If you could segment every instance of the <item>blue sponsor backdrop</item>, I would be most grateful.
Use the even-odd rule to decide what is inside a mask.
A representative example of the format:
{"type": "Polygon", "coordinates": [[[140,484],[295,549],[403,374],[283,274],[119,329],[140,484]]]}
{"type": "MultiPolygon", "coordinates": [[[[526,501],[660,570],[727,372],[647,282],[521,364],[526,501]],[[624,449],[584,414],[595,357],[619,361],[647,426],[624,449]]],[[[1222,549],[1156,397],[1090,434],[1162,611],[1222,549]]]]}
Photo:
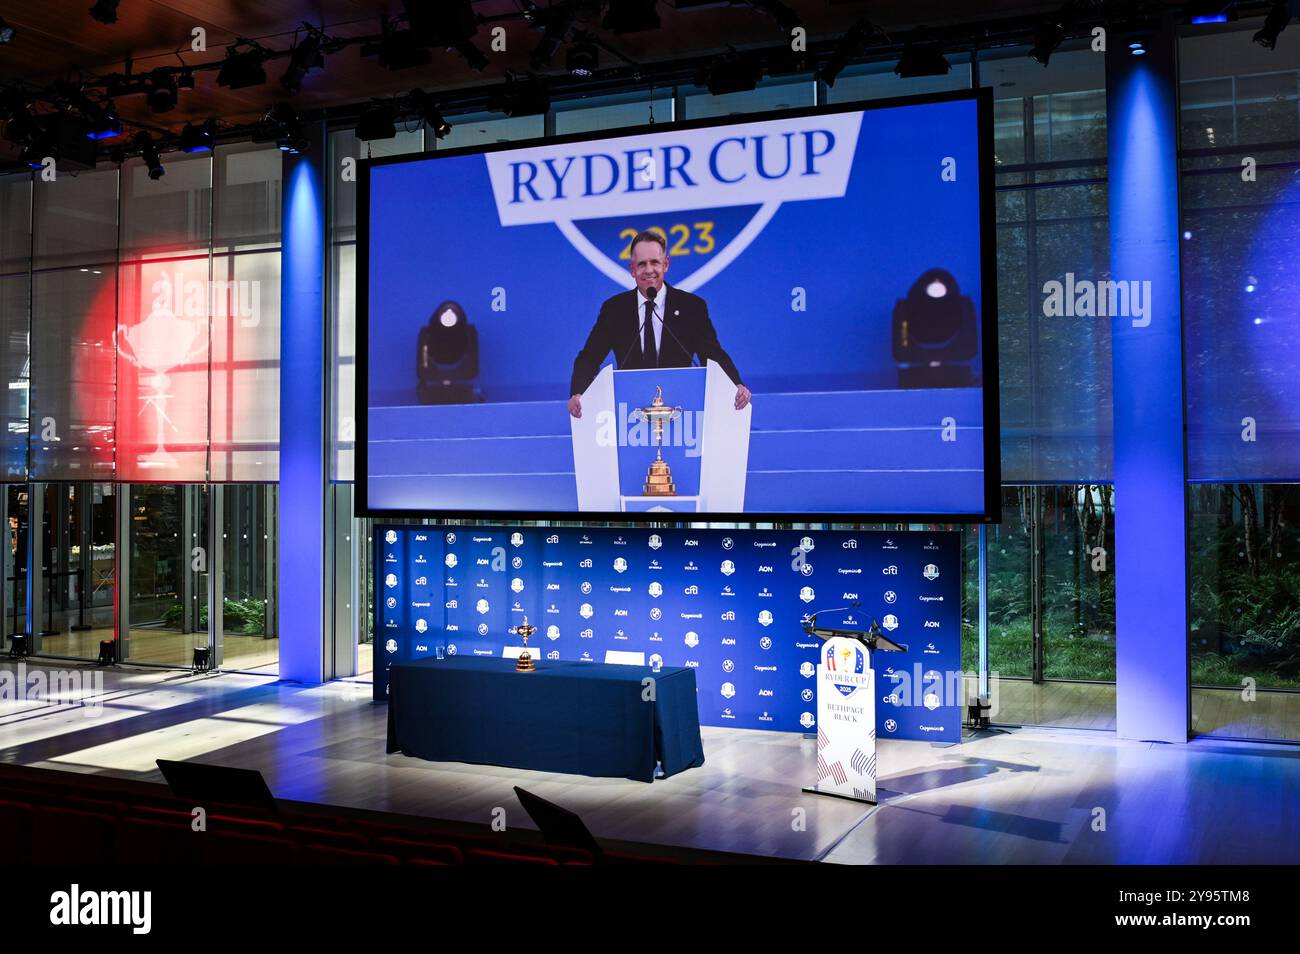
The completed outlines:
{"type": "Polygon", "coordinates": [[[537,658],[603,662],[610,650],[659,655],[664,665],[696,667],[701,724],[804,732],[815,727],[815,669],[820,641],[801,633],[805,614],[860,601],[861,607],[819,616],[818,623],[866,630],[874,618],[907,653],[876,653],[878,737],[959,742],[962,700],[950,688],[960,667],[960,537],[956,532],[650,530],[632,529],[380,525],[375,528],[376,620],[375,699],[386,699],[388,664],[444,653],[499,656],[522,641],[506,632],[527,617],[538,630],[528,641],[537,658]]]}
{"type": "MultiPolygon", "coordinates": [[[[946,268],[980,311],[980,199],[977,105],[971,100],[921,103],[865,110],[856,142],[836,142],[836,149],[854,150],[844,196],[785,201],[734,260],[699,288],[722,343],[755,393],[897,388],[889,324],[895,303],[928,268],[946,268]]],[[[486,401],[566,400],[573,361],[594,324],[602,300],[625,289],[592,264],[553,221],[502,226],[485,155],[475,154],[373,166],[370,173],[368,311],[369,407],[416,404],[416,336],[438,303],[450,299],[460,302],[479,334],[481,357],[478,385],[486,401]]],[[[759,205],[719,206],[727,187],[707,180],[700,155],[695,189],[673,188],[654,193],[655,210],[573,223],[603,256],[625,272],[629,239],[639,228],[660,227],[669,239],[668,285],[682,280],[722,254],[759,211],[759,205]]],[[[724,134],[744,138],[749,150],[732,149],[728,162],[754,180],[753,141],[764,133],[761,124],[742,118],[724,134]]],[[[774,185],[818,183],[799,160],[775,164],[774,185]]],[[[676,143],[672,126],[646,135],[645,146],[676,143]]],[[[574,155],[602,151],[597,140],[572,146],[574,155]]],[[[829,125],[824,117],[811,116],[808,129],[829,125]]],[[[557,218],[569,206],[555,201],[557,218]]]]}

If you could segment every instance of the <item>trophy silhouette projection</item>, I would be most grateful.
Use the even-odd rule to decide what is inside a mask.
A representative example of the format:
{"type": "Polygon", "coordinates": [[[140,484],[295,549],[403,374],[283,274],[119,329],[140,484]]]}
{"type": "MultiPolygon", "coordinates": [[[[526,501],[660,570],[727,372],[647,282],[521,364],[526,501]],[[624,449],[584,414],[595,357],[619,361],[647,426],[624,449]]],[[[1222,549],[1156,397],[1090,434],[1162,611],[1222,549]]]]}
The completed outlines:
{"type": "Polygon", "coordinates": [[[649,467],[643,489],[644,496],[676,496],[676,489],[669,466],[662,458],[662,444],[664,424],[681,416],[682,410],[681,406],[671,407],[663,402],[661,386],[656,386],[656,396],[649,406],[633,408],[632,416],[650,422],[653,426],[656,445],[656,457],[649,467]]]}
{"type": "Polygon", "coordinates": [[[527,643],[529,636],[536,632],[536,627],[529,623],[526,614],[522,623],[512,629],[511,632],[522,637],[524,641],[524,647],[517,659],[515,669],[520,672],[531,672],[536,670],[536,665],[527,647],[527,643]]]}
{"type": "Polygon", "coordinates": [[[166,428],[169,424],[173,431],[179,430],[166,412],[165,405],[171,397],[169,371],[194,359],[206,351],[208,342],[201,337],[203,329],[199,322],[179,318],[156,298],[149,314],[143,321],[129,327],[117,327],[114,337],[118,352],[148,375],[141,375],[141,393],[144,399],[140,414],[152,406],[155,413],[154,450],[138,460],[139,467],[175,467],[175,459],[166,446],[166,428]]]}

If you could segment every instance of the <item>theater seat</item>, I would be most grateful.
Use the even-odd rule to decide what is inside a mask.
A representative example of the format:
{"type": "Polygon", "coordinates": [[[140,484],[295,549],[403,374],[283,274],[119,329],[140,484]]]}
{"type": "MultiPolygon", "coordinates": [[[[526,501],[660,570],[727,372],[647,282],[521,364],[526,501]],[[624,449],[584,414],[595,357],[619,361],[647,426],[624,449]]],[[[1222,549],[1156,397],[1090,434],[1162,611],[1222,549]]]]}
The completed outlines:
{"type": "Polygon", "coordinates": [[[37,864],[95,864],[110,863],[114,860],[116,845],[116,821],[110,816],[75,810],[50,807],[38,809],[33,817],[32,844],[36,849],[32,861],[37,864]]]}
{"type": "Polygon", "coordinates": [[[293,864],[299,861],[298,847],[289,839],[230,833],[210,830],[200,834],[203,862],[209,864],[293,864]]]}
{"type": "Polygon", "coordinates": [[[320,845],[357,851],[365,851],[370,849],[370,841],[359,833],[306,827],[291,826],[286,829],[288,836],[301,845],[320,845]]]}
{"type": "Polygon", "coordinates": [[[398,865],[400,860],[394,855],[370,851],[354,850],[321,845],[307,845],[301,850],[300,857],[302,863],[307,864],[351,865],[398,865]]]}
{"type": "Polygon", "coordinates": [[[201,861],[202,838],[206,837],[207,832],[195,832],[174,823],[139,819],[127,819],[122,825],[119,842],[118,861],[128,864],[195,864],[201,861]]]}
{"type": "Polygon", "coordinates": [[[376,847],[384,851],[392,853],[404,861],[412,863],[417,859],[444,864],[459,865],[464,863],[464,858],[460,849],[454,846],[436,842],[419,840],[415,838],[384,837],[376,840],[376,847]]]}
{"type": "Polygon", "coordinates": [[[559,862],[553,858],[531,855],[518,854],[482,849],[471,849],[466,854],[466,860],[468,864],[513,864],[558,866],[559,862]]]}
{"type": "Polygon", "coordinates": [[[31,862],[31,839],[33,807],[25,802],[0,800],[0,864],[26,864],[31,862]]]}

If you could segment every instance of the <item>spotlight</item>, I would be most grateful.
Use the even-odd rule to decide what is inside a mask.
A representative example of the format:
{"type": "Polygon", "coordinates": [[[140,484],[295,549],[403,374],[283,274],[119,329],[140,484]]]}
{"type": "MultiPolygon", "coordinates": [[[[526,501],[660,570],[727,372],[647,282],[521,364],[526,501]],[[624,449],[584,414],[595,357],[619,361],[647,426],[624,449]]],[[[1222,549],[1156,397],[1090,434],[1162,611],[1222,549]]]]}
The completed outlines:
{"type": "Polygon", "coordinates": [[[859,20],[853,26],[836,44],[829,60],[818,72],[818,78],[832,87],[850,58],[859,56],[865,51],[868,41],[876,29],[868,20],[859,20]]]}
{"type": "Polygon", "coordinates": [[[386,104],[374,104],[365,108],[359,117],[355,132],[357,138],[366,141],[393,139],[396,135],[393,108],[386,104]]]}
{"type": "Polygon", "coordinates": [[[945,270],[936,268],[924,272],[911,287],[906,297],[897,300],[892,315],[892,355],[898,367],[900,388],[969,387],[973,379],[971,364],[978,351],[978,325],[973,300],[968,296],[962,295],[954,277],[945,270]]]}
{"type": "Polygon", "coordinates": [[[152,180],[156,181],[164,176],[165,170],[160,159],[157,144],[146,131],[139,132],[133,141],[140,150],[140,154],[148,170],[148,177],[152,180]]]}
{"type": "Polygon", "coordinates": [[[1031,59],[1045,67],[1048,65],[1051,56],[1060,46],[1065,39],[1064,18],[1058,15],[1050,18],[1039,25],[1035,32],[1034,43],[1028,54],[1031,59]]]}
{"type": "Polygon", "coordinates": [[[169,112],[177,106],[178,92],[175,80],[165,68],[161,68],[154,71],[150,76],[147,97],[152,112],[157,113],[169,112]]]}
{"type": "Polygon", "coordinates": [[[296,112],[287,102],[280,102],[275,104],[265,117],[253,136],[255,142],[275,141],[281,151],[295,156],[309,147],[309,141],[302,129],[301,121],[296,112]]]}
{"type": "Polygon", "coordinates": [[[452,404],[471,403],[481,399],[470,383],[479,374],[479,347],[477,331],[469,322],[462,306],[457,302],[449,300],[437,305],[425,326],[420,329],[417,340],[417,396],[423,404],[452,404]]]}
{"type": "Polygon", "coordinates": [[[122,125],[119,117],[112,102],[108,100],[96,109],[86,111],[87,125],[86,137],[97,140],[112,138],[122,134],[122,125]]]}
{"type": "Polygon", "coordinates": [[[188,153],[194,153],[211,150],[214,144],[215,132],[215,120],[210,119],[197,126],[188,122],[184,127],[179,137],[178,150],[188,153]]]}
{"type": "Polygon", "coordinates": [[[593,39],[588,34],[580,34],[574,38],[566,54],[566,69],[572,76],[587,77],[593,75],[597,70],[599,63],[599,50],[593,39]]]}
{"type": "Polygon", "coordinates": [[[517,81],[509,77],[504,87],[489,96],[489,108],[511,117],[545,113],[549,107],[549,93],[545,85],[536,81],[517,81]]]}
{"type": "Polygon", "coordinates": [[[894,71],[900,78],[913,78],[927,76],[946,75],[951,69],[940,44],[933,42],[914,42],[906,45],[894,71]]]}
{"type": "Polygon", "coordinates": [[[436,139],[441,139],[450,133],[451,127],[444,118],[438,106],[430,96],[421,89],[416,88],[410,92],[409,99],[411,108],[418,113],[422,120],[434,132],[436,139]]]}
{"type": "Polygon", "coordinates": [[[1294,14],[1292,7],[1286,0],[1275,0],[1266,17],[1262,28],[1254,34],[1252,41],[1266,49],[1271,50],[1275,49],[1279,35],[1288,25],[1294,14]]]}
{"type": "Polygon", "coordinates": [[[1147,52],[1144,42],[1145,41],[1138,40],[1128,43],[1128,48],[1131,56],[1144,56],[1147,52]]]}
{"type": "Polygon", "coordinates": [[[542,9],[531,3],[526,8],[525,17],[534,28],[541,28],[543,32],[542,38],[530,56],[530,68],[537,72],[550,66],[556,53],[573,26],[574,12],[567,4],[542,9]]]}
{"type": "Polygon", "coordinates": [[[622,34],[657,29],[661,26],[655,0],[610,0],[606,14],[602,24],[603,28],[616,34],[622,34]]]}
{"type": "Polygon", "coordinates": [[[321,35],[312,31],[292,48],[289,64],[280,80],[281,86],[293,94],[301,90],[304,77],[311,69],[324,69],[321,35]]]}
{"type": "Polygon", "coordinates": [[[234,90],[265,84],[267,79],[263,65],[265,51],[255,43],[240,40],[228,48],[226,57],[219,70],[217,80],[218,85],[234,90]],[[247,46],[249,49],[239,50],[240,46],[247,46]]]}
{"type": "Polygon", "coordinates": [[[120,0],[97,0],[89,10],[91,17],[98,22],[104,24],[114,24],[117,20],[117,10],[120,0]]]}
{"type": "Polygon", "coordinates": [[[711,95],[717,96],[729,93],[751,91],[755,89],[761,76],[761,68],[756,62],[734,55],[717,61],[712,65],[701,70],[697,75],[695,83],[707,87],[711,95]]]}
{"type": "Polygon", "coordinates": [[[15,29],[2,17],[0,17],[0,45],[6,44],[12,41],[15,35],[15,29]]]}

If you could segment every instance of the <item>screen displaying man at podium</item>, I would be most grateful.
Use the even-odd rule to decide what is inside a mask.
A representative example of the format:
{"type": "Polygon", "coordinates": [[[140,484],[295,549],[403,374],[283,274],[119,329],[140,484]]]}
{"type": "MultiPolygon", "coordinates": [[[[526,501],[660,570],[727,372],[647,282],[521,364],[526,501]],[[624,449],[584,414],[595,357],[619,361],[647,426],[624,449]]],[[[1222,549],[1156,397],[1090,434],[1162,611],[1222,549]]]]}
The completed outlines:
{"type": "Polygon", "coordinates": [[[690,367],[694,356],[703,364],[713,358],[736,385],[735,410],[742,410],[752,398],[730,356],[720,344],[705,299],[665,284],[664,278],[669,269],[670,259],[666,239],[657,231],[642,230],[632,239],[629,267],[637,288],[608,297],[602,304],[596,322],[574,362],[570,385],[569,412],[575,419],[582,416],[581,396],[596,376],[602,362],[612,352],[620,370],[690,367]]]}

